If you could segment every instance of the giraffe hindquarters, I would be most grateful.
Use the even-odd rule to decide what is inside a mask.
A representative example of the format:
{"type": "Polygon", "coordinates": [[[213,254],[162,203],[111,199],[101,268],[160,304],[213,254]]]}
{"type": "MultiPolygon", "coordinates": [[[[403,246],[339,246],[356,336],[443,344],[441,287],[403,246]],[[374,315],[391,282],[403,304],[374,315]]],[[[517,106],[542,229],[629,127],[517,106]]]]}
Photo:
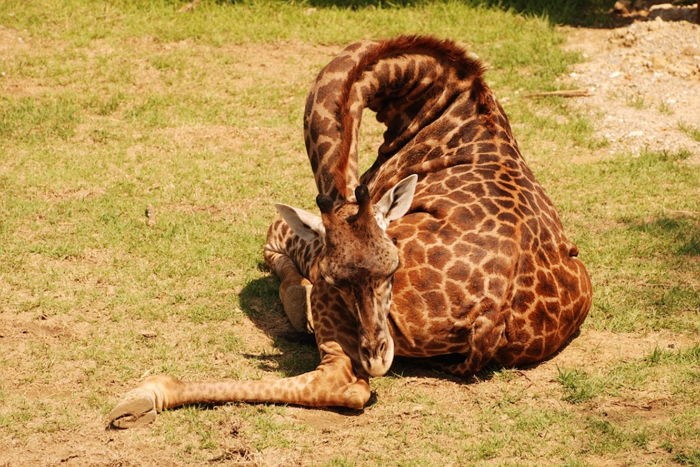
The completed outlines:
{"type": "Polygon", "coordinates": [[[530,303],[524,304],[522,309],[514,308],[506,317],[506,337],[508,344],[499,352],[498,359],[499,363],[505,366],[522,366],[534,364],[551,358],[563,349],[577,334],[590,309],[592,300],[592,291],[590,278],[584,264],[576,258],[570,258],[561,263],[567,267],[560,266],[552,268],[552,276],[557,292],[553,297],[535,295],[530,303]]]}

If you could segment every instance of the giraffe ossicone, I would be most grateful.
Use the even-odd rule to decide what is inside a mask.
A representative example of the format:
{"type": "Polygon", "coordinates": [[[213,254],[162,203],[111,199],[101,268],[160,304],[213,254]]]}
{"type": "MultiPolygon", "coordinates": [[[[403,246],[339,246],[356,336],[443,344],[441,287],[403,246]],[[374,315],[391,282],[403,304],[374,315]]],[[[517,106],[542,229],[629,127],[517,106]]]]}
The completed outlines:
{"type": "Polygon", "coordinates": [[[524,161],[504,111],[485,82],[481,63],[452,41],[422,36],[402,36],[388,40],[358,42],[347,47],[320,72],[306,101],[303,136],[318,192],[319,215],[285,205],[276,205],[280,216],[270,225],[263,258],[280,279],[280,299],[294,329],[314,333],[321,361],[315,370],[293,377],[261,381],[184,382],[167,376],[150,377],[126,396],[109,415],[111,427],[128,427],[152,421],[158,411],[193,403],[257,402],[294,404],[313,407],[338,406],[362,409],[370,397],[369,378],[387,373],[395,355],[432,361],[451,374],[470,375],[490,365],[515,366],[536,363],[554,355],[575,335],[590,309],[592,294],[590,279],[575,245],[567,239],[556,209],[524,161]],[[370,108],[387,128],[374,164],[361,176],[357,170],[359,126],[364,108],[370,108]],[[433,358],[450,355],[452,364],[433,358]]]}
{"type": "Polygon", "coordinates": [[[356,329],[359,361],[367,375],[375,377],[384,375],[390,368],[394,355],[394,345],[388,321],[388,315],[391,304],[392,280],[400,262],[398,249],[386,232],[389,223],[402,217],[410,208],[418,177],[411,174],[384,192],[373,206],[367,186],[360,184],[355,189],[355,201],[333,203],[327,196],[319,195],[318,202],[322,215],[320,219],[305,211],[287,207],[280,210],[281,217],[298,237],[309,239],[316,235],[321,240],[321,246],[315,257],[318,262],[319,278],[335,290],[349,315],[357,324],[356,329]]]}

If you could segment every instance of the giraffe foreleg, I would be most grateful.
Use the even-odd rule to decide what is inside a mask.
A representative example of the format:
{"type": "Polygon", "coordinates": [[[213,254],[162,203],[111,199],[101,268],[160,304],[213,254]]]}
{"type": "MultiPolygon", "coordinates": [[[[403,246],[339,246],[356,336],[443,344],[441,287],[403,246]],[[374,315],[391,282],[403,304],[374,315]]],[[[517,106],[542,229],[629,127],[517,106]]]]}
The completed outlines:
{"type": "Polygon", "coordinates": [[[300,274],[296,266],[290,258],[286,254],[275,251],[265,250],[265,257],[266,261],[271,267],[280,280],[279,295],[284,311],[292,326],[298,332],[313,333],[313,325],[311,311],[310,300],[312,285],[310,281],[300,274]]]}
{"type": "Polygon", "coordinates": [[[368,377],[358,370],[358,338],[353,329],[354,323],[334,290],[321,281],[314,289],[313,300],[314,320],[317,324],[315,332],[321,358],[321,362],[315,370],[294,377],[253,381],[184,382],[168,376],[153,376],[148,378],[138,387],[127,393],[108,416],[110,428],[129,428],[152,422],[158,413],[164,410],[190,404],[239,402],[291,404],[312,407],[343,407],[359,409],[365,406],[371,395],[368,377]]]}
{"type": "Polygon", "coordinates": [[[180,382],[176,379],[168,376],[160,375],[149,377],[139,386],[125,394],[117,405],[108,416],[108,427],[124,429],[136,427],[148,424],[154,421],[158,413],[170,407],[168,396],[179,388],[180,382]]]}
{"type": "Polygon", "coordinates": [[[108,416],[109,428],[132,428],[153,422],[157,414],[164,410],[192,404],[203,403],[221,404],[231,402],[270,403],[291,404],[310,407],[343,407],[357,409],[362,409],[370,398],[369,378],[356,375],[350,359],[337,343],[325,343],[320,348],[323,356],[320,364],[315,370],[298,376],[271,380],[247,381],[184,382],[168,376],[153,376],[148,378],[138,387],[127,393],[108,416]]]}
{"type": "Polygon", "coordinates": [[[264,249],[264,260],[280,280],[279,296],[288,319],[296,331],[301,332],[313,333],[313,324],[311,312],[311,296],[312,284],[308,278],[309,274],[309,264],[315,255],[313,250],[318,247],[313,243],[307,242],[296,236],[283,219],[277,219],[271,225],[268,231],[268,237],[264,249]],[[300,266],[308,270],[300,272],[300,266]]]}

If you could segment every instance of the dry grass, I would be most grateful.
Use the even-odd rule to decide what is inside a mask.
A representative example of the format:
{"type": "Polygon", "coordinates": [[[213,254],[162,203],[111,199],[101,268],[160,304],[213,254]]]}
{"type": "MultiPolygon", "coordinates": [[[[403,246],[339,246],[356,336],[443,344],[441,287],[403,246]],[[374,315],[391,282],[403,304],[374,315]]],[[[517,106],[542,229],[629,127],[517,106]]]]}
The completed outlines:
{"type": "MultiPolygon", "coordinates": [[[[684,161],[685,154],[649,153],[632,160],[626,156],[604,160],[591,156],[590,123],[571,115],[562,103],[533,102],[519,97],[552,81],[573,58],[559,51],[560,37],[542,20],[449,3],[390,10],[308,9],[304,6],[201,3],[189,17],[176,13],[181,4],[83,3],[2,4],[0,12],[0,211],[0,464],[157,465],[218,463],[287,464],[396,464],[549,463],[572,464],[698,463],[698,249],[697,172],[684,161]],[[488,78],[504,101],[528,160],[560,209],[569,233],[579,244],[594,279],[597,301],[580,337],[555,358],[532,369],[494,371],[464,382],[401,361],[389,377],[373,380],[376,399],[362,414],[257,405],[193,407],[167,412],[147,429],[119,432],[104,431],[104,417],[119,396],[149,373],[169,373],[184,378],[256,378],[295,374],[315,367],[316,349],[290,333],[276,297],[276,280],[259,268],[261,248],[274,200],[311,208],[314,190],[300,132],[304,96],[316,72],[349,40],[409,29],[447,34],[467,42],[492,65],[488,78]],[[262,10],[266,15],[255,25],[242,23],[262,10]]],[[[379,129],[370,125],[361,144],[364,152],[371,155],[379,129]]]]}

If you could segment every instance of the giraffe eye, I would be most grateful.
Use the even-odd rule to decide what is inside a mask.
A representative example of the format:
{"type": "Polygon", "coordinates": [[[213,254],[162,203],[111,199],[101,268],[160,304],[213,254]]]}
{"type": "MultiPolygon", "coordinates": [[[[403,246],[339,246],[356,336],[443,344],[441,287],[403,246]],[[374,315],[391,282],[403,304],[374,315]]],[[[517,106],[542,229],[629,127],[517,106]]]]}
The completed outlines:
{"type": "Polygon", "coordinates": [[[400,268],[401,264],[400,260],[397,260],[393,269],[389,275],[392,279],[393,280],[394,275],[395,275],[399,268],[400,268]]]}

